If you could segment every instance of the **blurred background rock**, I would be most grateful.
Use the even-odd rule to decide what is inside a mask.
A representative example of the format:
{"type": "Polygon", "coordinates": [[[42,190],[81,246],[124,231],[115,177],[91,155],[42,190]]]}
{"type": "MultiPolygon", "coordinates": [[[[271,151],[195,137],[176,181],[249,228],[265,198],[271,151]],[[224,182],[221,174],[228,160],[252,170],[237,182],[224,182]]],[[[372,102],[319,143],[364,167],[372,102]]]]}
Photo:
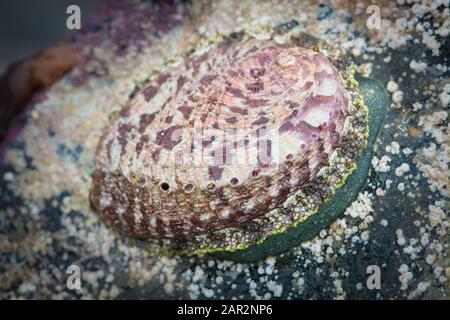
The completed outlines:
{"type": "Polygon", "coordinates": [[[23,0],[2,0],[0,3],[0,75],[12,63],[27,57],[43,49],[48,47],[64,37],[71,31],[67,29],[66,24],[67,17],[70,16],[66,12],[68,6],[73,4],[79,6],[81,10],[81,23],[93,11],[106,1],[104,0],[41,0],[37,1],[23,0]]]}

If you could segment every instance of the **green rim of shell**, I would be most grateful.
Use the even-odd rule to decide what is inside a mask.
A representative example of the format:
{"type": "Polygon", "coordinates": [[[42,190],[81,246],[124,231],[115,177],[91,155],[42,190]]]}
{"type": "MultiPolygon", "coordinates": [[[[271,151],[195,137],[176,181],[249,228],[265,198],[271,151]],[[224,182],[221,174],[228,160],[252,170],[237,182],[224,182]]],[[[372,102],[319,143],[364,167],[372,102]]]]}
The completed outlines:
{"type": "Polygon", "coordinates": [[[365,186],[373,154],[373,150],[378,133],[382,126],[384,121],[387,108],[389,104],[389,97],[383,86],[377,81],[373,79],[356,76],[365,104],[368,108],[369,118],[369,134],[367,147],[363,151],[357,161],[356,168],[346,179],[344,184],[315,212],[297,222],[295,226],[289,228],[282,233],[272,235],[263,241],[259,243],[252,245],[245,249],[232,251],[219,251],[213,254],[213,257],[241,262],[250,262],[260,260],[270,256],[278,255],[284,253],[303,242],[313,238],[323,229],[328,226],[344,213],[345,209],[352,203],[357,196],[360,190],[365,186]]]}

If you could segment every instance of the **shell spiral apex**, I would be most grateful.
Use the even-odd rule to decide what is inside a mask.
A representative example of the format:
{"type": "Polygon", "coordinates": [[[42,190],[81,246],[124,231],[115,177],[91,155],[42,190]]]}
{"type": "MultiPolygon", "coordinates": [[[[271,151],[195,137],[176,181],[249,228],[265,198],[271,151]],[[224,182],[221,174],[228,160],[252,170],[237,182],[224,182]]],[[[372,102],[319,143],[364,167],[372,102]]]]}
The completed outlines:
{"type": "Polygon", "coordinates": [[[329,59],[321,53],[289,43],[279,44],[271,40],[252,39],[242,40],[223,40],[204,52],[194,53],[180,62],[168,67],[142,88],[117,115],[105,130],[97,148],[97,167],[93,177],[92,203],[97,212],[116,229],[123,233],[137,238],[154,239],[172,248],[182,249],[217,248],[236,248],[262,239],[273,231],[287,227],[303,216],[312,212],[347,175],[364,143],[366,116],[363,110],[355,108],[351,95],[340,73],[329,59]],[[294,200],[304,204],[299,212],[282,209],[294,200]]]}

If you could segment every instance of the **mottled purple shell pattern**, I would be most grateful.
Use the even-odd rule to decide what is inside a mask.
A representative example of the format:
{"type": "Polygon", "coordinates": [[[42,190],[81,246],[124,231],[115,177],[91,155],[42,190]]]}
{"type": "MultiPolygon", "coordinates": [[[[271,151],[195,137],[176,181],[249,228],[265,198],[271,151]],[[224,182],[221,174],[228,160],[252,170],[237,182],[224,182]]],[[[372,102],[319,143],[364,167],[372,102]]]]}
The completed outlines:
{"type": "Polygon", "coordinates": [[[279,45],[273,41],[252,39],[244,42],[224,42],[203,53],[194,54],[162,72],[140,90],[110,123],[99,143],[91,199],[94,207],[113,227],[125,234],[139,238],[187,238],[241,225],[265,214],[284,203],[286,199],[311,182],[328,160],[339,141],[349,109],[347,93],[342,79],[330,60],[321,53],[290,44],[279,45]]]}

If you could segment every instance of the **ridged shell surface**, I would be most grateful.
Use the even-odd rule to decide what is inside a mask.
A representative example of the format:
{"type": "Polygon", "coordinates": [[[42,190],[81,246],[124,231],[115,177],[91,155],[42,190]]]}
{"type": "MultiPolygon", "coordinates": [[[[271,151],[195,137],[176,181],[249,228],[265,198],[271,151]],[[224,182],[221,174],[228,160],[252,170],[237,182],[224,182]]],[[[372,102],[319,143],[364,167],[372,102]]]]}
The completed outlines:
{"type": "Polygon", "coordinates": [[[330,60],[321,53],[291,44],[278,44],[271,40],[250,39],[244,42],[224,42],[202,53],[195,53],[163,71],[139,91],[111,122],[105,131],[97,149],[97,166],[93,179],[92,202],[97,211],[114,227],[123,233],[140,238],[186,238],[242,225],[282,205],[288,197],[310,184],[328,161],[339,142],[349,113],[348,95],[342,79],[330,60]]]}

